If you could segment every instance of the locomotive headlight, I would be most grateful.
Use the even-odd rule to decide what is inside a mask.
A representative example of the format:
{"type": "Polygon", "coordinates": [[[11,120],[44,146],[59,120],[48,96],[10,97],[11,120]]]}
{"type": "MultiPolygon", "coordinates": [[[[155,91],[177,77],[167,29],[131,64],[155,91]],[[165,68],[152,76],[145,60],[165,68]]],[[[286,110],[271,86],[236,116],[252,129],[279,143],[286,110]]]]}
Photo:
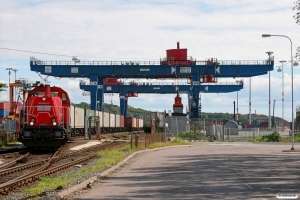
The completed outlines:
{"type": "Polygon", "coordinates": [[[54,127],[56,124],[56,122],[53,122],[54,127]]]}
{"type": "Polygon", "coordinates": [[[30,125],[33,125],[35,123],[31,122],[30,121],[30,125]]]}
{"type": "Polygon", "coordinates": [[[55,126],[56,125],[56,121],[54,117],[52,120],[53,125],[55,126]]]}
{"type": "Polygon", "coordinates": [[[30,121],[30,125],[33,125],[34,123],[34,119],[33,117],[30,121]]]}
{"type": "Polygon", "coordinates": [[[24,137],[31,137],[31,132],[30,131],[26,131],[23,133],[24,137]]]}
{"type": "Polygon", "coordinates": [[[62,137],[62,133],[58,131],[55,131],[54,136],[57,137],[62,137]]]}

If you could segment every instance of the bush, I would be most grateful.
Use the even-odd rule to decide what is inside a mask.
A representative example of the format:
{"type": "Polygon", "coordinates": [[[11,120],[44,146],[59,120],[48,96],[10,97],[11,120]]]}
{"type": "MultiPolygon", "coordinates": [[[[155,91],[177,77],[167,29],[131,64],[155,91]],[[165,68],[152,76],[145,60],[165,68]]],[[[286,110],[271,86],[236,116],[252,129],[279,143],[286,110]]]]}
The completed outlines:
{"type": "Polygon", "coordinates": [[[294,142],[300,142],[300,132],[295,132],[294,135],[294,142]]]}
{"type": "Polygon", "coordinates": [[[196,132],[190,131],[188,132],[178,132],[178,137],[185,140],[199,140],[199,134],[196,132]]]}
{"type": "Polygon", "coordinates": [[[274,131],[273,133],[265,135],[264,134],[261,138],[262,141],[271,142],[280,142],[281,138],[280,134],[278,132],[274,131]]]}

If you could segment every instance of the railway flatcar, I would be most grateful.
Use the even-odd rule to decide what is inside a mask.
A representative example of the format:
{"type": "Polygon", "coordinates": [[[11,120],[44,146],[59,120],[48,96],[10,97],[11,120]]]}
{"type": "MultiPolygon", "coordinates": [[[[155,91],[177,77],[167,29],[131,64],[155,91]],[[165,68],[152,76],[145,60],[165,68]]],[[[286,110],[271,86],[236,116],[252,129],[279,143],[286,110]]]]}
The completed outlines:
{"type": "Polygon", "coordinates": [[[66,91],[59,87],[51,87],[48,85],[39,85],[32,90],[28,92],[28,96],[22,109],[20,115],[20,131],[17,135],[18,140],[26,146],[30,147],[53,148],[57,148],[63,145],[68,141],[71,136],[70,119],[70,100],[68,95],[66,91]]]}

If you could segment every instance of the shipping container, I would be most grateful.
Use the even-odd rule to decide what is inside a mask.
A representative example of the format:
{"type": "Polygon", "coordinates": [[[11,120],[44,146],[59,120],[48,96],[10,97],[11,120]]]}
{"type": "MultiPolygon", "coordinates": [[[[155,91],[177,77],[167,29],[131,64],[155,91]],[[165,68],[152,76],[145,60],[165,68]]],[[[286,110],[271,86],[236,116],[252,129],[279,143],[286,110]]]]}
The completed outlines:
{"type": "Polygon", "coordinates": [[[246,128],[244,129],[248,128],[246,129],[252,128],[252,125],[250,124],[242,124],[242,128],[246,128]]]}
{"type": "Polygon", "coordinates": [[[143,119],[139,119],[141,120],[140,123],[140,127],[141,129],[144,125],[143,124],[143,119]]]}
{"type": "Polygon", "coordinates": [[[84,110],[83,108],[79,108],[77,107],[71,106],[71,127],[74,128],[84,128],[84,110]]]}
{"type": "Polygon", "coordinates": [[[108,127],[116,127],[116,123],[115,125],[116,121],[115,122],[116,115],[111,113],[110,112],[109,118],[110,116],[110,123],[109,121],[110,126],[108,127]]]}
{"type": "Polygon", "coordinates": [[[102,127],[103,127],[103,119],[102,121],[103,116],[101,111],[96,111],[96,116],[100,117],[99,118],[99,126],[102,127]]]}
{"type": "Polygon", "coordinates": [[[132,127],[137,127],[136,124],[137,126],[136,118],[132,118],[132,127]]]}
{"type": "Polygon", "coordinates": [[[5,116],[9,115],[9,110],[0,110],[0,117],[7,117],[5,116]]]}
{"type": "Polygon", "coordinates": [[[134,120],[132,119],[135,119],[130,117],[128,118],[124,118],[125,120],[124,121],[124,125],[125,127],[129,127],[130,128],[135,126],[133,126],[133,122],[134,120]]]}
{"type": "Polygon", "coordinates": [[[136,118],[136,127],[139,127],[139,120],[140,119],[136,118]]]}
{"type": "Polygon", "coordinates": [[[124,116],[120,115],[120,127],[124,127],[124,116]]]}
{"type": "Polygon", "coordinates": [[[5,101],[1,101],[0,104],[0,110],[10,110],[10,107],[9,102],[5,101]]]}
{"type": "Polygon", "coordinates": [[[110,121],[109,123],[110,119],[109,113],[105,112],[103,112],[103,127],[109,127],[110,125],[110,121]]]}
{"type": "Polygon", "coordinates": [[[264,122],[260,122],[260,128],[268,128],[268,121],[264,122]]]}
{"type": "Polygon", "coordinates": [[[115,126],[117,127],[121,127],[120,124],[120,115],[116,114],[115,117],[115,126]]]}

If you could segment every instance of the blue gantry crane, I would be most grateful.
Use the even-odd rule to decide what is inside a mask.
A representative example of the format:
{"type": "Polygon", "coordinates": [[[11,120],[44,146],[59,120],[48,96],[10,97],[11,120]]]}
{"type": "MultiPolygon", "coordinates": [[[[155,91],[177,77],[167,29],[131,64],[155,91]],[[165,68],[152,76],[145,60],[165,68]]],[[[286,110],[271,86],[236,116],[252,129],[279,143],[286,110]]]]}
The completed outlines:
{"type": "MultiPolygon", "coordinates": [[[[192,87],[198,87],[199,93],[226,93],[236,91],[243,89],[243,80],[232,83],[204,84],[196,86],[193,86],[189,84],[184,85],[180,85],[172,83],[157,84],[145,83],[141,83],[132,81],[128,83],[118,81],[113,83],[108,83],[104,84],[103,89],[103,93],[119,93],[120,99],[120,114],[126,118],[127,113],[128,97],[136,97],[137,94],[146,93],[169,94],[184,93],[188,94],[192,89],[192,87]]],[[[82,81],[80,83],[80,89],[85,91],[89,91],[93,88],[89,83],[82,81]]],[[[99,103],[97,100],[97,107],[101,107],[101,103],[99,98],[99,103]]]]}
{"type": "Polygon", "coordinates": [[[199,103],[199,94],[200,88],[193,86],[198,86],[206,82],[212,82],[217,78],[235,77],[239,78],[244,77],[250,77],[267,74],[269,71],[273,70],[274,62],[272,56],[265,60],[232,60],[220,61],[214,58],[198,61],[195,59],[187,57],[187,49],[181,49],[178,42],[176,47],[178,48],[166,50],[166,57],[158,61],[81,61],[75,58],[71,61],[42,61],[33,57],[30,58],[30,66],[31,70],[45,75],[57,77],[88,78],[90,79],[90,91],[91,109],[96,110],[101,110],[101,107],[97,107],[97,100],[101,102],[103,101],[103,90],[104,80],[107,78],[146,78],[150,79],[173,78],[189,78],[192,86],[189,92],[189,97],[193,101],[190,113],[191,120],[192,118],[198,119],[199,103]]]}

